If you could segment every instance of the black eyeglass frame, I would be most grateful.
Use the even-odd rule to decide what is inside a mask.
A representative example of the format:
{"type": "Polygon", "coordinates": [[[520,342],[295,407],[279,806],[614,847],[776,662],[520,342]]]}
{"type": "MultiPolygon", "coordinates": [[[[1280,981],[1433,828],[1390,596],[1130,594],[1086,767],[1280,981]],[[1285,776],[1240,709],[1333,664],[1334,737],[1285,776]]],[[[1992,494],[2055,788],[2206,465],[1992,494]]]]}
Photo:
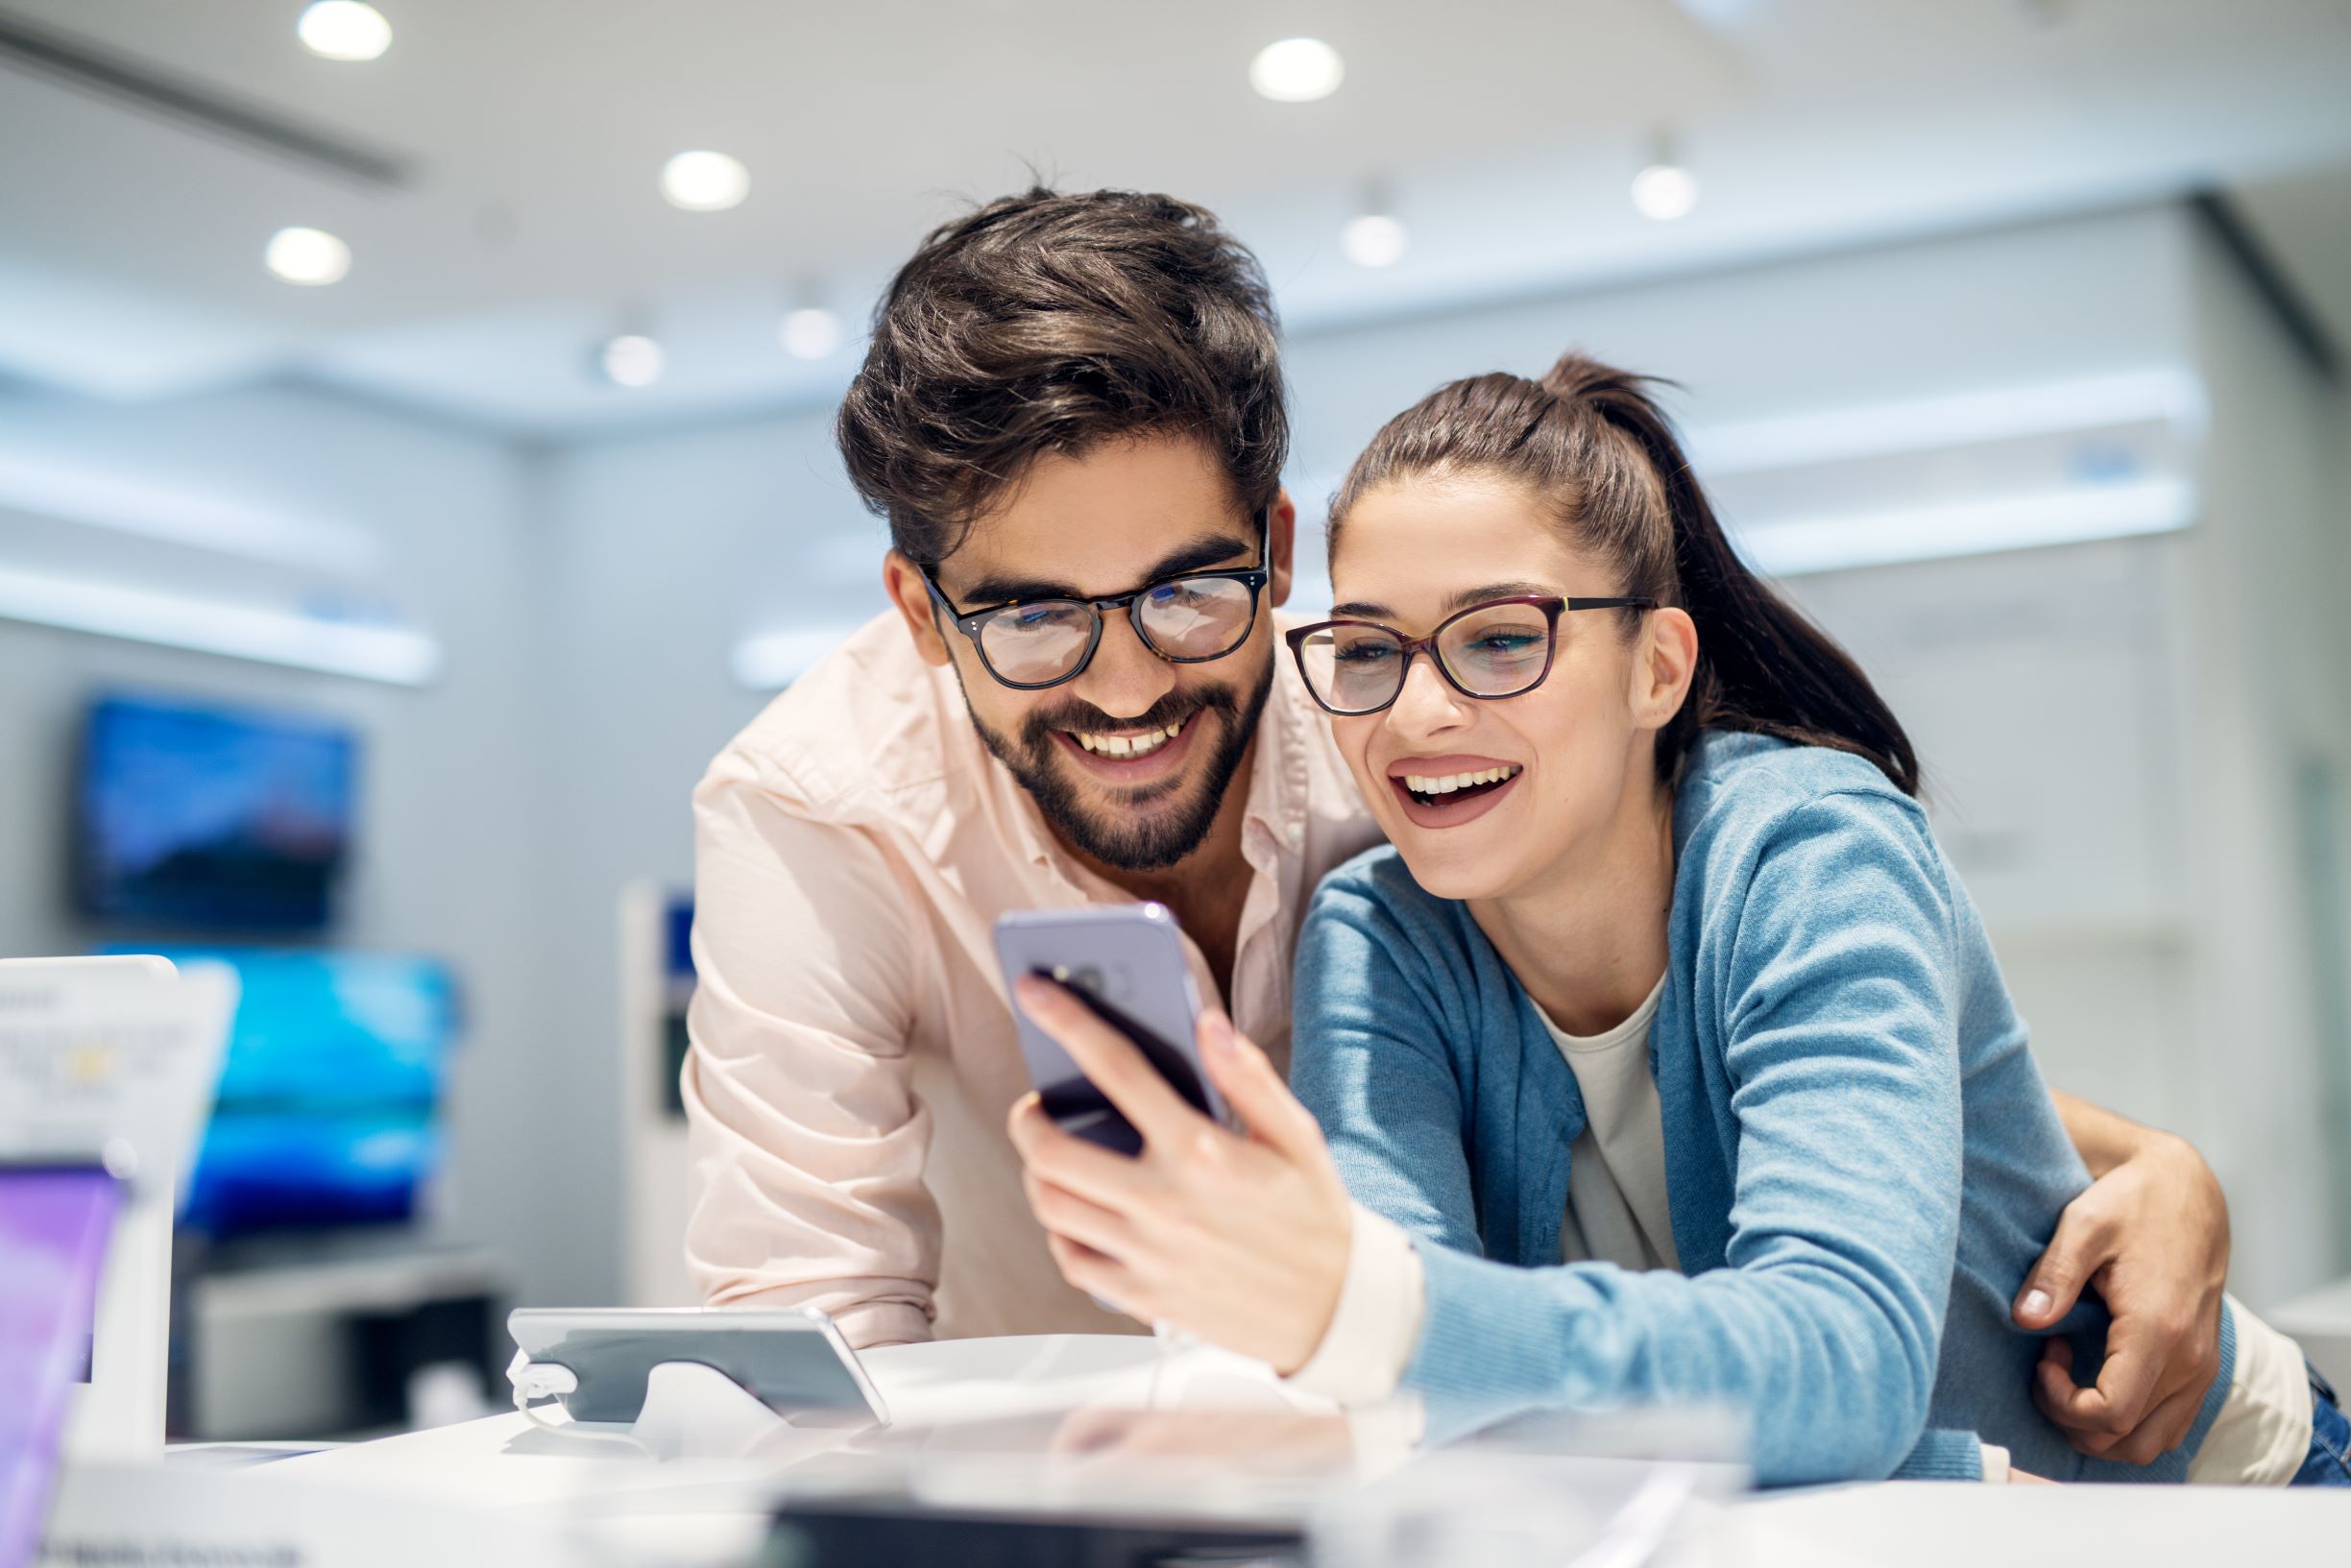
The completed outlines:
{"type": "Polygon", "coordinates": [[[1056,596],[1005,602],[966,612],[957,609],[933,581],[931,567],[916,563],[917,570],[933,601],[967,639],[986,672],[1003,687],[1025,691],[1047,689],[1079,678],[1089,665],[1102,639],[1105,612],[1126,609],[1138,640],[1152,654],[1171,663],[1204,663],[1229,657],[1248,643],[1255,628],[1262,592],[1271,579],[1270,547],[1270,509],[1261,509],[1256,517],[1260,531],[1260,561],[1257,567],[1189,571],[1151,582],[1126,594],[1095,599],[1056,596]],[[1197,656],[1175,655],[1159,647],[1129,607],[1146,594],[1176,584],[1204,579],[1238,581],[1250,591],[1249,610],[1241,638],[1217,654],[1197,656]],[[985,621],[1006,611],[1049,604],[1071,605],[1087,611],[1091,623],[1088,640],[1070,670],[1051,680],[1034,683],[1016,682],[1002,675],[989,659],[981,636],[985,621]]]}
{"type": "Polygon", "coordinates": [[[1551,671],[1558,651],[1558,622],[1562,613],[1611,609],[1654,610],[1660,602],[1650,597],[1521,595],[1483,601],[1450,615],[1426,636],[1416,639],[1384,623],[1361,618],[1337,618],[1296,628],[1284,634],[1303,684],[1316,704],[1332,716],[1358,717],[1383,712],[1401,697],[1408,682],[1413,657],[1425,651],[1442,679],[1462,695],[1480,701],[1496,701],[1521,695],[1539,687],[1551,671]],[[1533,679],[1510,691],[1490,693],[1471,690],[1452,671],[1437,646],[1448,628],[1466,617],[1506,606],[1525,606],[1542,611],[1546,621],[1546,651],[1542,666],[1533,679]],[[1342,627],[1364,627],[1386,633],[1399,643],[1402,656],[1394,692],[1382,703],[1366,709],[1342,709],[1333,706],[1319,692],[1305,663],[1303,649],[1308,637],[1342,627]]]}

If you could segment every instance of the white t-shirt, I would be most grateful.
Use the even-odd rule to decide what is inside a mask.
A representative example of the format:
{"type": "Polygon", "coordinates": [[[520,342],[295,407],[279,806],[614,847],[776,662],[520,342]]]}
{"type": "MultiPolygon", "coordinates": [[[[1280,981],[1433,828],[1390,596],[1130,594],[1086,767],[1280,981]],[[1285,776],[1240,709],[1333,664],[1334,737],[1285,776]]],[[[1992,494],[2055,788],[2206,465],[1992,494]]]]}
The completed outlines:
{"type": "Polygon", "coordinates": [[[1561,1262],[1606,1261],[1636,1270],[1679,1269],[1668,1203],[1660,1103],[1649,1058],[1648,1036],[1664,989],[1662,977],[1638,1008],[1615,1027],[1594,1036],[1568,1035],[1539,1007],[1537,1011],[1576,1079],[1586,1111],[1586,1126],[1570,1146],[1570,1180],[1566,1212],[1561,1230],[1561,1262]]]}

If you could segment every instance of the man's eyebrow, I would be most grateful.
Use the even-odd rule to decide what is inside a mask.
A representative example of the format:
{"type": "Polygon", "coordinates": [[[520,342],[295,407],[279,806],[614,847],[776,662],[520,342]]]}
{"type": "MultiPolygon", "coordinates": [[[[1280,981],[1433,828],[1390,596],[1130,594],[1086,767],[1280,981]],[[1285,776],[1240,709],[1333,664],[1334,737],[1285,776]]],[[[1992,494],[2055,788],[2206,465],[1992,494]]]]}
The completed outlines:
{"type": "MultiPolygon", "coordinates": [[[[1442,601],[1444,613],[1448,615],[1477,604],[1507,598],[1556,596],[1556,591],[1546,585],[1523,581],[1488,584],[1455,592],[1442,601]]],[[[1389,606],[1366,601],[1351,601],[1333,606],[1330,614],[1333,618],[1357,618],[1389,621],[1396,619],[1396,613],[1389,606]]]]}
{"type": "MultiPolygon", "coordinates": [[[[1129,589],[1140,588],[1186,573],[1222,566],[1237,556],[1252,553],[1256,543],[1219,533],[1205,533],[1174,548],[1151,566],[1129,589]]],[[[1012,602],[1053,598],[1083,599],[1091,597],[1067,582],[997,573],[985,576],[966,590],[961,601],[965,606],[983,607],[1012,602]]]]}

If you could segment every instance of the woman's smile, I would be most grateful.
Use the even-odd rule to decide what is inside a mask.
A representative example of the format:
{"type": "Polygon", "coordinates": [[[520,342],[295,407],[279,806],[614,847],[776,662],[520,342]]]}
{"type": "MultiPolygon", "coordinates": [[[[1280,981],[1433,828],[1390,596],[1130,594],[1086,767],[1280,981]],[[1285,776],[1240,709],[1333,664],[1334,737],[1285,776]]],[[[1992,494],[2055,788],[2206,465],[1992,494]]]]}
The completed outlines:
{"type": "Polygon", "coordinates": [[[1388,784],[1409,821],[1416,827],[1434,830],[1463,826],[1487,814],[1510,793],[1526,771],[1523,764],[1483,756],[1454,754],[1405,758],[1390,763],[1386,770],[1388,784]]]}

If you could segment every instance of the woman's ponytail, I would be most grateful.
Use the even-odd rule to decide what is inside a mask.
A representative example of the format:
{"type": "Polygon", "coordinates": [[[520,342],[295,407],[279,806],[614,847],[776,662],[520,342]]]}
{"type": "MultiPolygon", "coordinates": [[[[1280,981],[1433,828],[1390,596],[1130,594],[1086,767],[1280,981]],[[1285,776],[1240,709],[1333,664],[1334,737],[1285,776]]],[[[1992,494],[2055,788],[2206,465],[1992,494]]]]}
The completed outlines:
{"type": "Polygon", "coordinates": [[[1570,352],[1539,380],[1494,374],[1451,383],[1388,423],[1351,470],[1331,508],[1332,543],[1354,498],[1382,483],[1424,470],[1488,471],[1525,483],[1553,505],[1575,545],[1617,567],[1624,593],[1682,606],[1698,625],[1699,659],[1690,693],[1657,741],[1660,777],[1671,782],[1702,729],[1716,728],[1762,733],[1796,743],[1843,750],[1867,759],[1908,795],[1919,792],[1918,761],[1904,730],[1851,656],[1758,578],[1733,550],[1670,426],[1648,391],[1654,382],[1570,352]]]}

